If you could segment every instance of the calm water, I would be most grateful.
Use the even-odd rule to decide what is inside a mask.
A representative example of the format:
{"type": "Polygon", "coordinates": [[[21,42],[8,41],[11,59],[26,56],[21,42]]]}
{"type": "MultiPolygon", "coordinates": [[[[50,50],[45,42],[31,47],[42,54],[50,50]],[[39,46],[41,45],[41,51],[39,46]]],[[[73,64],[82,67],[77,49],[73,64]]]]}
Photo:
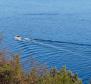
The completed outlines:
{"type": "MultiPolygon", "coordinates": [[[[33,58],[34,58],[43,63],[46,63],[48,67],[55,66],[59,69],[61,67],[64,65],[66,65],[68,69],[70,69],[74,72],[76,73],[77,72],[81,79],[82,78],[84,82],[84,84],[88,84],[87,83],[91,76],[91,37],[91,15],[89,14],[23,14],[25,15],[20,15],[8,17],[1,17],[0,20],[0,33],[1,31],[4,35],[4,40],[5,46],[3,47],[9,47],[15,51],[20,51],[22,52],[22,56],[21,61],[23,62],[30,58],[30,54],[31,54],[33,58]],[[29,38],[35,39],[36,42],[39,42],[37,43],[32,43],[28,41],[24,42],[17,42],[14,40],[14,36],[18,34],[29,38]]],[[[28,70],[29,65],[24,65],[25,69],[28,70]]]]}

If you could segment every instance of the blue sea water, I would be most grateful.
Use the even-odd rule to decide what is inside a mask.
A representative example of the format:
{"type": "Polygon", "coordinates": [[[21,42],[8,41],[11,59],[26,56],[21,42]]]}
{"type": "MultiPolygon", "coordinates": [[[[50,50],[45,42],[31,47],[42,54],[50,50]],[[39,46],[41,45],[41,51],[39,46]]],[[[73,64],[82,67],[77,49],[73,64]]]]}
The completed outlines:
{"type": "MultiPolygon", "coordinates": [[[[25,14],[13,16],[4,17],[0,17],[0,32],[3,34],[4,38],[4,42],[3,47],[6,48],[10,48],[12,51],[22,53],[21,60],[21,62],[23,62],[32,57],[32,58],[36,59],[40,62],[45,64],[49,67],[54,66],[58,68],[59,69],[64,65],[66,65],[68,69],[72,70],[74,73],[78,73],[79,77],[83,80],[84,84],[88,84],[87,82],[90,80],[91,76],[91,27],[91,15],[89,14],[75,14],[71,13],[67,14],[57,14],[59,13],[52,14],[44,13],[40,13],[38,14],[25,14]],[[14,40],[14,36],[16,35],[20,35],[24,37],[31,38],[38,42],[39,43],[23,42],[18,42],[14,40]]],[[[29,64],[28,63],[24,66],[27,71],[29,67],[27,64],[29,64]]],[[[28,61],[31,62],[31,60],[28,61]]]]}

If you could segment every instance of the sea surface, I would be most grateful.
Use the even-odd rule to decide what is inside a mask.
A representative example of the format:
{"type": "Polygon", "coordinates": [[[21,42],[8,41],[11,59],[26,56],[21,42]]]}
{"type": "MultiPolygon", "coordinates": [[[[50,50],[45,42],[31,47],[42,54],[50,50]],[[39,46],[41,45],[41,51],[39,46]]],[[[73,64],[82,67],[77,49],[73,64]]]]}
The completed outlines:
{"type": "Polygon", "coordinates": [[[75,73],[78,73],[79,77],[83,80],[84,84],[87,84],[91,77],[91,14],[76,14],[72,13],[64,14],[55,13],[51,14],[45,13],[38,13],[36,14],[24,14],[8,16],[4,16],[0,17],[0,30],[1,34],[4,38],[3,37],[3,42],[0,46],[4,48],[9,49],[14,52],[17,52],[21,54],[20,59],[21,57],[21,63],[22,61],[25,70],[29,70],[31,66],[31,65],[28,64],[32,62],[32,60],[30,59],[35,59],[39,62],[46,65],[48,68],[53,67],[57,67],[55,68],[59,69],[63,66],[66,65],[68,70],[69,69],[71,70],[75,73]],[[14,37],[17,35],[19,35],[25,38],[31,39],[32,40],[20,41],[15,41],[14,37]],[[28,63],[25,62],[27,61],[28,63]]]}

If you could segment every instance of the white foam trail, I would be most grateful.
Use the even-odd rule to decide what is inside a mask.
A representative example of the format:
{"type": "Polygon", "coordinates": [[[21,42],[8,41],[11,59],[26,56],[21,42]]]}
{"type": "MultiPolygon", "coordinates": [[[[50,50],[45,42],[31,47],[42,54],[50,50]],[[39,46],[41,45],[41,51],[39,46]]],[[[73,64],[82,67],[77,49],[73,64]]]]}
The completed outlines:
{"type": "Polygon", "coordinates": [[[24,38],[25,41],[30,41],[30,39],[28,38],[24,38]]]}
{"type": "Polygon", "coordinates": [[[66,51],[71,53],[75,55],[79,55],[74,52],[70,50],[64,49],[62,48],[61,50],[60,48],[53,45],[47,44],[41,42],[35,41],[37,40],[26,38],[28,39],[25,38],[21,41],[27,41],[31,43],[35,43],[43,46],[55,49],[59,51],[66,51]]]}

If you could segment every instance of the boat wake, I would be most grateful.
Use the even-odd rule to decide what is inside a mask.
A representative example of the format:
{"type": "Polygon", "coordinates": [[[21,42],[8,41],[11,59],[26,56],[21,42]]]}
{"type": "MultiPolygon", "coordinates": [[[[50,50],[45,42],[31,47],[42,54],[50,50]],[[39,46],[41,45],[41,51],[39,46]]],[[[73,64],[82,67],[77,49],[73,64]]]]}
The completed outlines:
{"type": "MultiPolygon", "coordinates": [[[[49,40],[39,39],[23,38],[21,39],[16,39],[19,45],[17,48],[23,50],[23,55],[19,58],[21,58],[21,62],[24,62],[24,60],[30,60],[27,62],[31,62],[30,58],[31,60],[31,56],[32,57],[43,63],[46,63],[50,69],[51,66],[56,66],[59,70],[60,66],[67,65],[67,67],[73,71],[78,73],[81,78],[83,78],[84,81],[86,78],[86,81],[87,79],[88,81],[91,76],[91,74],[86,76],[88,76],[88,79],[86,77],[85,79],[83,75],[86,74],[90,73],[91,67],[91,45],[89,44],[74,43],[70,42],[55,41],[49,40]],[[79,74],[82,72],[84,72],[84,74],[79,74]],[[88,72],[85,70],[90,69],[88,72]],[[90,67],[85,67],[88,66],[90,67]]],[[[28,63],[27,64],[27,69],[26,67],[24,68],[28,70],[29,68],[28,66],[32,65],[28,63]]]]}

